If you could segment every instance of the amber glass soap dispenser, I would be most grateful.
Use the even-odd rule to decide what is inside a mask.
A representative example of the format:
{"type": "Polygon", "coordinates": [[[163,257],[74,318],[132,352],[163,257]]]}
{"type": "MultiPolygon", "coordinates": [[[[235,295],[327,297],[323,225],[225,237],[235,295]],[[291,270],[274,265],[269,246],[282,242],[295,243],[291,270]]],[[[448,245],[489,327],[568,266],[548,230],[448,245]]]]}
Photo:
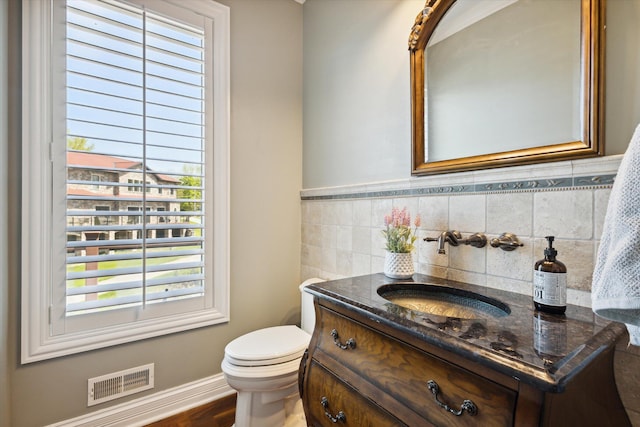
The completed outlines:
{"type": "Polygon", "coordinates": [[[555,236],[545,236],[548,241],[548,246],[544,251],[544,259],[537,261],[534,267],[533,294],[533,301],[536,309],[545,312],[557,314],[563,314],[566,309],[566,274],[567,270],[565,265],[556,259],[557,251],[552,245],[555,236]]]}

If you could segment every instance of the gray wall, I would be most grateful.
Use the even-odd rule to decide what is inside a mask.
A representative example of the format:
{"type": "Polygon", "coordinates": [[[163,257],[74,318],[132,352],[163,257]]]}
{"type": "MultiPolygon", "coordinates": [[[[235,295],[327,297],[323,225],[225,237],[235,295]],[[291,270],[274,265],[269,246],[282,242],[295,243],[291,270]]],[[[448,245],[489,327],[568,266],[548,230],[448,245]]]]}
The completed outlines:
{"type": "MultiPolygon", "coordinates": [[[[235,337],[257,328],[299,321],[300,211],[302,116],[302,6],[291,0],[220,0],[231,9],[231,322],[225,324],[22,366],[19,365],[19,287],[20,195],[19,72],[19,0],[1,0],[0,23],[4,22],[6,4],[10,9],[9,18],[18,33],[9,38],[1,37],[0,64],[6,64],[2,57],[7,49],[13,55],[8,59],[12,72],[8,85],[0,78],[2,123],[8,119],[11,123],[8,148],[1,130],[0,174],[10,176],[0,176],[0,210],[0,223],[0,387],[0,424],[23,427],[40,426],[71,418],[121,402],[127,398],[91,408],[86,407],[86,380],[91,377],[152,362],[156,365],[155,389],[144,393],[148,394],[219,373],[225,344],[235,337]],[[5,114],[6,90],[9,89],[9,112],[5,114]]],[[[138,393],[128,399],[144,396],[138,393]]]]}
{"type": "Polygon", "coordinates": [[[304,5],[304,130],[303,183],[306,188],[387,180],[407,176],[410,170],[410,152],[409,55],[407,45],[409,31],[417,14],[423,8],[424,0],[307,0],[304,5]]]}
{"type": "MultiPolygon", "coordinates": [[[[6,350],[9,346],[8,335],[8,273],[7,255],[8,243],[5,238],[0,237],[0,380],[0,401],[0,426],[8,425],[9,419],[9,392],[10,388],[7,359],[8,354],[6,350]]],[[[0,96],[0,183],[7,182],[7,145],[8,141],[7,122],[7,96],[0,96]]],[[[0,41],[0,93],[6,93],[8,64],[7,57],[7,44],[0,41]]],[[[8,5],[7,1],[0,1],[0,40],[6,40],[8,35],[8,5]]],[[[7,230],[7,207],[6,203],[0,203],[0,236],[6,236],[7,230]]],[[[7,201],[7,188],[0,184],[0,201],[7,201]]]]}
{"type": "MultiPolygon", "coordinates": [[[[424,5],[424,0],[307,0],[304,5],[304,125],[303,188],[310,188],[365,183],[410,177],[410,105],[408,35],[417,14],[424,5]]],[[[623,153],[640,118],[640,26],[640,0],[609,0],[607,4],[605,134],[605,151],[607,155],[623,153]]]]}
{"type": "Polygon", "coordinates": [[[640,25],[640,0],[608,0],[607,5],[606,77],[605,107],[606,111],[605,127],[606,133],[605,146],[606,154],[620,154],[625,151],[636,125],[640,122],[640,25]]]}

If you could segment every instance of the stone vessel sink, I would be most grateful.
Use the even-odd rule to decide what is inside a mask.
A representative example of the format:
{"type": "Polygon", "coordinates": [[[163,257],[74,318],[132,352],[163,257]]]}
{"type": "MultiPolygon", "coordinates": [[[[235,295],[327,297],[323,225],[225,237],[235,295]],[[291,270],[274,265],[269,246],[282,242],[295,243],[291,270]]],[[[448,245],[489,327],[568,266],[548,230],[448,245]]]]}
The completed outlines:
{"type": "Polygon", "coordinates": [[[425,283],[394,283],[380,286],[377,290],[378,295],[394,304],[411,310],[439,316],[466,319],[498,318],[508,316],[511,312],[509,306],[498,300],[484,295],[461,289],[425,283]]]}

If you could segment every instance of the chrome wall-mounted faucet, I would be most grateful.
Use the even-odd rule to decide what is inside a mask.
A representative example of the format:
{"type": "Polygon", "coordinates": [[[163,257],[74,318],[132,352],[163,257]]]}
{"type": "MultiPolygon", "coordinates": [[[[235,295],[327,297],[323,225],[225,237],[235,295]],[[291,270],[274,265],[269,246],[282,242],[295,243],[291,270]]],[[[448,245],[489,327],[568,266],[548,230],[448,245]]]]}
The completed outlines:
{"type": "Polygon", "coordinates": [[[475,233],[464,239],[459,231],[455,230],[448,230],[442,232],[439,237],[427,237],[422,240],[429,242],[438,242],[438,254],[445,254],[445,243],[448,243],[452,246],[458,246],[462,244],[466,245],[470,245],[477,248],[481,248],[486,246],[487,240],[485,235],[481,233],[475,233]]]}

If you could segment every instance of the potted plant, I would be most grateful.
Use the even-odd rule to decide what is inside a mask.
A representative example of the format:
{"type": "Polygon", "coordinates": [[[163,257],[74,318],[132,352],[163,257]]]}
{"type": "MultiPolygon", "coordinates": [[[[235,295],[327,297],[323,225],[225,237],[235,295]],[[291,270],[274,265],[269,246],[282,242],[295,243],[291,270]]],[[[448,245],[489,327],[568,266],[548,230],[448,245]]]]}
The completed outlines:
{"type": "Polygon", "coordinates": [[[411,215],[407,211],[406,207],[401,210],[398,208],[393,208],[391,214],[384,217],[385,227],[382,231],[386,241],[386,250],[384,268],[384,274],[388,277],[396,279],[407,279],[411,278],[414,272],[412,253],[417,238],[416,234],[421,222],[420,215],[416,215],[413,222],[414,229],[412,229],[411,215]]]}

